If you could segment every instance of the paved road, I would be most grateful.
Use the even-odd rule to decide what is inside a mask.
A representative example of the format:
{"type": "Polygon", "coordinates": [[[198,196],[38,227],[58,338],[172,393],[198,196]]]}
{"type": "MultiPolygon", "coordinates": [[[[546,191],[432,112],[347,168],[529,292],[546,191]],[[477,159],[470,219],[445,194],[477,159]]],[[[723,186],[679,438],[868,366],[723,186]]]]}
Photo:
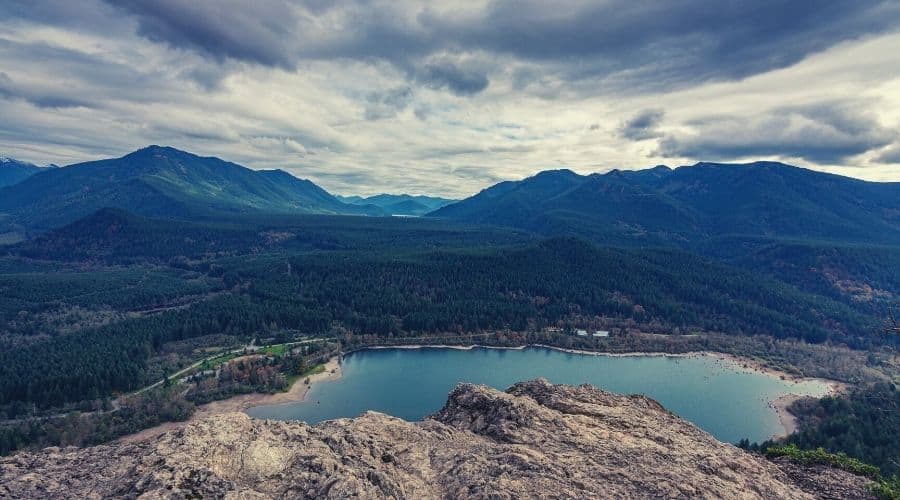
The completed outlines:
{"type": "MultiPolygon", "coordinates": [[[[251,352],[268,347],[274,347],[286,345],[289,346],[306,344],[326,340],[327,338],[304,339],[306,340],[257,347],[252,342],[248,345],[225,352],[221,352],[198,361],[188,366],[169,376],[169,379],[177,381],[183,375],[199,367],[204,363],[215,359],[224,355],[244,353],[244,351],[251,352]]],[[[127,397],[138,395],[157,387],[165,383],[165,378],[131,393],[119,397],[111,401],[112,409],[106,411],[100,410],[88,412],[81,412],[80,415],[88,415],[112,412],[118,411],[121,407],[120,399],[127,397]]],[[[0,421],[0,425],[12,425],[28,421],[57,419],[66,417],[70,412],[27,418],[0,421]]]]}
{"type": "MultiPolygon", "coordinates": [[[[173,374],[169,375],[168,379],[177,381],[185,374],[199,367],[205,363],[225,355],[232,354],[238,354],[246,351],[250,353],[260,349],[272,347],[300,345],[325,340],[325,338],[304,339],[306,340],[256,347],[252,343],[230,351],[221,352],[196,362],[173,374]]],[[[126,395],[127,396],[138,395],[164,384],[165,377],[157,382],[126,395]]]]}

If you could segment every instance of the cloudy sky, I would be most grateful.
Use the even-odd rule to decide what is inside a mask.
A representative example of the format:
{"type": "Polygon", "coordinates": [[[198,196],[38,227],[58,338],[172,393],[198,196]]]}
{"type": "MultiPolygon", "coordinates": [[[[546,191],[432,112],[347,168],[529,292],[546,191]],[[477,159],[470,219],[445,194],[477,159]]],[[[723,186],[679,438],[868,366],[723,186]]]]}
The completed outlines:
{"type": "Polygon", "coordinates": [[[282,168],[341,194],[403,192],[466,196],[500,180],[520,179],[543,169],[568,168],[582,173],[710,161],[771,159],[872,180],[900,180],[900,1],[563,0],[547,1],[471,0],[460,2],[273,0],[6,0],[0,2],[0,154],[34,162],[66,164],[121,155],[149,144],[168,145],[258,168],[282,168]]]}

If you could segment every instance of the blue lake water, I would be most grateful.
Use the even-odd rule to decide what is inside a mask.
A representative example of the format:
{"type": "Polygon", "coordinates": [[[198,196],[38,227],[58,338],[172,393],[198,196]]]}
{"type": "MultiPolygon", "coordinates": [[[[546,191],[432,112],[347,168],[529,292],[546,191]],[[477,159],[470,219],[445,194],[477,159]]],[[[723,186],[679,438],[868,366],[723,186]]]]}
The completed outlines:
{"type": "Polygon", "coordinates": [[[723,442],[736,442],[745,436],[752,441],[761,441],[783,431],[776,412],[768,403],[787,393],[821,396],[827,393],[827,384],[817,381],[794,382],[742,368],[739,364],[712,356],[680,357],[648,356],[613,357],[570,353],[543,348],[513,350],[478,348],[467,350],[435,348],[417,349],[380,349],[359,351],[345,357],[342,365],[343,377],[314,384],[304,402],[250,408],[247,413],[254,417],[285,420],[301,420],[313,423],[331,419],[356,416],[368,410],[378,411],[408,420],[419,420],[442,407],[450,390],[459,382],[470,382],[505,389],[516,382],[541,377],[554,382],[574,385],[588,383],[609,391],[626,394],[643,394],[654,398],[670,410],[709,432],[723,442]]]}

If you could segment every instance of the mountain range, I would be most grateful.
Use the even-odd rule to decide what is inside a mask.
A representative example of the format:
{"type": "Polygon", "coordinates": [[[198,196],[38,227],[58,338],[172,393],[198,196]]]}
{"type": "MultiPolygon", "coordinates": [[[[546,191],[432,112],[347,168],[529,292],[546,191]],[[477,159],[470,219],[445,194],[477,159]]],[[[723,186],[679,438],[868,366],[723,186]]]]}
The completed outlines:
{"type": "Polygon", "coordinates": [[[56,168],[55,164],[47,167],[41,167],[34,164],[5,157],[0,157],[0,188],[16,184],[24,180],[33,175],[50,168],[56,168]]]}
{"type": "Polygon", "coordinates": [[[543,236],[580,236],[606,245],[671,246],[716,253],[718,257],[745,256],[747,248],[757,248],[769,241],[817,241],[892,245],[900,243],[900,183],[868,182],[773,162],[741,164],[700,163],[673,169],[663,166],[637,171],[614,170],[604,174],[579,175],[569,170],[544,171],[521,181],[501,182],[461,201],[413,195],[334,196],[312,182],[279,170],[254,170],[213,157],[203,157],[169,147],[149,146],[119,158],[81,163],[62,168],[44,168],[6,158],[0,165],[0,183],[15,184],[0,188],[0,231],[41,232],[65,225],[108,207],[144,216],[193,220],[224,220],[241,214],[259,216],[314,214],[382,216],[391,215],[425,215],[461,223],[509,227],[543,236]]]}
{"type": "Polygon", "coordinates": [[[469,198],[433,211],[428,215],[465,222],[514,227],[546,235],[577,235],[605,243],[693,246],[715,238],[753,237],[900,244],[900,183],[869,182],[805,169],[774,162],[756,162],[747,164],[702,163],[673,169],[663,166],[637,171],[614,170],[605,174],[580,175],[568,170],[545,171],[521,181],[499,183],[469,198]]]}
{"type": "Polygon", "coordinates": [[[267,214],[329,214],[384,215],[383,209],[370,205],[350,205],[342,202],[312,182],[295,177],[282,170],[254,170],[216,158],[199,156],[169,147],[150,146],[119,158],[82,163],[56,169],[42,171],[28,177],[15,185],[0,189],[0,212],[8,229],[44,230],[61,226],[107,207],[117,208],[145,216],[191,219],[212,218],[244,213],[267,214]]]}
{"type": "Polygon", "coordinates": [[[368,197],[354,196],[336,196],[340,201],[354,205],[373,205],[381,208],[391,215],[422,216],[454,202],[458,200],[421,195],[395,194],[380,194],[368,197]]]}

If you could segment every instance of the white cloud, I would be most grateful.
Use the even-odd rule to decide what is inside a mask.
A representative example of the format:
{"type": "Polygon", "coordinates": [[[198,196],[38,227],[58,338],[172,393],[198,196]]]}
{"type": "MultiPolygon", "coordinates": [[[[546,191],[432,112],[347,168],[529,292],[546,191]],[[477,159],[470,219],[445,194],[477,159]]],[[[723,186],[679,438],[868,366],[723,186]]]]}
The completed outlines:
{"type": "MultiPolygon", "coordinates": [[[[266,23],[252,23],[253,30],[263,30],[260,43],[247,49],[205,46],[221,39],[219,32],[155,42],[173,26],[149,25],[103,3],[85,2],[81,18],[50,18],[49,14],[8,16],[0,23],[0,154],[39,163],[70,163],[120,155],[151,143],[168,145],[260,168],[282,168],[344,195],[404,191],[452,196],[469,195],[500,179],[517,179],[551,167],[584,172],[719,159],[703,157],[715,150],[683,147],[717,131],[702,126],[724,116],[733,159],[744,160],[754,156],[801,161],[806,166],[867,178],[900,180],[900,166],[886,162],[885,144],[900,140],[900,35],[888,29],[826,43],[820,31],[811,31],[808,49],[782,65],[737,65],[720,74],[695,79],[654,62],[647,52],[655,41],[622,35],[629,51],[642,57],[638,66],[609,59],[614,52],[580,54],[578,45],[555,44],[551,55],[536,45],[513,51],[481,28],[499,3],[469,4],[462,10],[415,7],[391,2],[377,19],[364,21],[367,5],[352,3],[345,7],[292,6],[290,11],[307,31],[280,46],[266,23]],[[860,131],[825,126],[798,111],[837,102],[853,103],[860,131]],[[640,133],[624,134],[622,127],[650,111],[653,116],[640,133]],[[810,145],[831,145],[843,140],[845,148],[834,154],[809,154],[810,145]],[[444,27],[472,25],[456,44],[444,27]],[[662,148],[665,138],[680,138],[682,148],[662,148]],[[658,78],[660,85],[635,84],[635,79],[658,78]]],[[[578,34],[583,25],[563,12],[549,18],[545,33],[562,33],[567,21],[578,34]]],[[[530,21],[526,16],[509,20],[510,30],[530,21]]],[[[717,56],[697,52],[692,59],[716,62],[717,56]]]]}

